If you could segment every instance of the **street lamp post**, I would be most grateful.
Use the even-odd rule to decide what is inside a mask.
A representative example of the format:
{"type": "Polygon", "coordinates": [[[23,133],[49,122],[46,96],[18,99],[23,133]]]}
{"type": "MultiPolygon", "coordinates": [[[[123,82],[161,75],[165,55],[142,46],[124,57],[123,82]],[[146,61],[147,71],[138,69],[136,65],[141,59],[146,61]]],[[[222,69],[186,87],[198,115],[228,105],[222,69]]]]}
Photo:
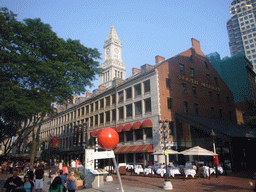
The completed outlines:
{"type": "Polygon", "coordinates": [[[161,120],[159,120],[160,125],[162,122],[162,126],[161,126],[163,130],[162,131],[162,137],[164,140],[164,150],[165,160],[166,172],[165,176],[166,174],[165,181],[163,187],[163,189],[168,190],[172,190],[173,188],[172,184],[169,179],[168,177],[168,173],[167,158],[168,153],[167,150],[168,148],[166,144],[166,139],[170,136],[167,134],[166,136],[166,133],[169,133],[169,130],[166,129],[169,121],[167,119],[163,121],[161,120]]]}

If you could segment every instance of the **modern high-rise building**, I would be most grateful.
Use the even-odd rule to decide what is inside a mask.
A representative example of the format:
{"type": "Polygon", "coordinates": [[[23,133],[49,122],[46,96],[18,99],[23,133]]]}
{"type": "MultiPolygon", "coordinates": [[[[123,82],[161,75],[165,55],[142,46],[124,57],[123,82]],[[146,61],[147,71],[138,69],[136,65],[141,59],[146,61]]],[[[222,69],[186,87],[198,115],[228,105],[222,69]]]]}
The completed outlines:
{"type": "Polygon", "coordinates": [[[229,44],[231,55],[232,56],[234,56],[242,53],[246,55],[246,56],[253,65],[253,69],[255,73],[256,69],[256,29],[255,23],[256,11],[256,0],[233,0],[230,7],[229,8],[231,16],[231,20],[230,18],[227,23],[227,27],[229,38],[229,44]]]}

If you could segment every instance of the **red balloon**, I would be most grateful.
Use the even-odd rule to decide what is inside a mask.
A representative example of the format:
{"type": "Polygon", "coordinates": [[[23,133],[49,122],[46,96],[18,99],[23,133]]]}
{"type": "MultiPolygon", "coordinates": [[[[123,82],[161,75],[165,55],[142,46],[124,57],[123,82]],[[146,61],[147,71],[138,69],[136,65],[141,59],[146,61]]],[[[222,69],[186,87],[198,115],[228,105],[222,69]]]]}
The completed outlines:
{"type": "Polygon", "coordinates": [[[102,130],[101,130],[98,135],[98,142],[101,147],[106,150],[110,150],[114,149],[117,145],[119,141],[119,136],[118,134],[114,129],[110,128],[106,128],[102,130]]]}

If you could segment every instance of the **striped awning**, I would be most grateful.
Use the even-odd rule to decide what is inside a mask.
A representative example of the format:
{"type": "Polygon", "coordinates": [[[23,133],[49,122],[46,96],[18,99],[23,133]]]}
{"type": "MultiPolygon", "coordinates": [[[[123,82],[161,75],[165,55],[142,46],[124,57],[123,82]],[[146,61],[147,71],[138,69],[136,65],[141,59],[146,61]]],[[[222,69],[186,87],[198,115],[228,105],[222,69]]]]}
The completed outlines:
{"type": "Polygon", "coordinates": [[[142,124],[142,123],[138,121],[134,123],[132,127],[132,130],[135,130],[140,128],[142,124]]]}
{"type": "Polygon", "coordinates": [[[145,119],[147,120],[144,120],[141,126],[141,128],[149,128],[153,126],[152,121],[149,119],[145,119]]]}
{"type": "Polygon", "coordinates": [[[132,125],[131,124],[127,124],[123,127],[123,131],[130,131],[132,127],[132,125]]]}
{"type": "Polygon", "coordinates": [[[130,146],[122,147],[117,147],[114,151],[115,154],[126,153],[152,153],[153,151],[153,145],[151,144],[149,144],[147,145],[130,146]]]}
{"type": "Polygon", "coordinates": [[[98,135],[98,131],[92,131],[91,133],[91,137],[96,137],[98,135]]]}

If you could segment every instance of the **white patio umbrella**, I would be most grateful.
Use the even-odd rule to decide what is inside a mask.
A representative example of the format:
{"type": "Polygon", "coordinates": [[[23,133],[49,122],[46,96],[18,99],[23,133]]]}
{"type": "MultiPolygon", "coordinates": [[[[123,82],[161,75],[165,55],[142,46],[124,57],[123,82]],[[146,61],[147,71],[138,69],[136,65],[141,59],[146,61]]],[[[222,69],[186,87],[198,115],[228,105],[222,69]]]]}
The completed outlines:
{"type": "Polygon", "coordinates": [[[201,146],[196,146],[191,148],[180,152],[180,154],[186,155],[190,155],[205,156],[209,156],[218,155],[213,152],[203,148],[199,147],[201,146]]]}

